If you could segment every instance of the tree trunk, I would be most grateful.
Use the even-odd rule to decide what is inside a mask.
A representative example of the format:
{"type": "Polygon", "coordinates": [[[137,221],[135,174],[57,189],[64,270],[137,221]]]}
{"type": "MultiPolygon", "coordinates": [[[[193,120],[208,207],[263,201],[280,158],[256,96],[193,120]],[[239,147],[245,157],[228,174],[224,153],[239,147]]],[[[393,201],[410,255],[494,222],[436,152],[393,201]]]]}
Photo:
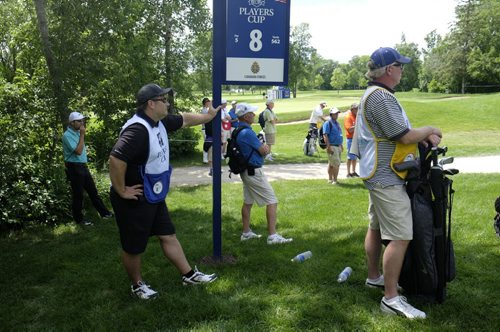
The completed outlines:
{"type": "Polygon", "coordinates": [[[57,114],[64,131],[64,124],[66,120],[66,102],[63,94],[62,85],[62,79],[52,49],[52,45],[50,41],[48,25],[45,8],[45,0],[34,0],[37,18],[38,27],[40,34],[43,53],[47,63],[49,75],[52,82],[52,87],[54,96],[56,103],[57,114]]]}

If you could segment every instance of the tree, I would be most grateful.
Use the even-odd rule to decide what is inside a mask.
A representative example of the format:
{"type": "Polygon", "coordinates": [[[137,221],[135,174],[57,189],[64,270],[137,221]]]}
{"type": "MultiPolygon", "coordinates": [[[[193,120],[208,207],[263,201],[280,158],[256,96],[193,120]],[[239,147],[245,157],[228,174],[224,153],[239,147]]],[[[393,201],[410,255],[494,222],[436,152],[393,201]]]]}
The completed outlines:
{"type": "Polygon", "coordinates": [[[298,84],[307,75],[312,54],[315,50],[309,43],[311,36],[309,32],[309,25],[305,23],[302,23],[297,26],[292,28],[292,31],[290,36],[289,53],[289,87],[290,87],[294,98],[296,98],[298,84]]]}
{"type": "Polygon", "coordinates": [[[331,77],[331,81],[330,83],[333,88],[338,90],[338,94],[340,91],[346,83],[347,76],[343,70],[341,69],[343,68],[337,67],[333,72],[331,77]]]}
{"type": "Polygon", "coordinates": [[[401,39],[401,43],[395,46],[399,53],[412,59],[412,62],[404,66],[404,75],[402,75],[401,81],[397,88],[403,91],[409,91],[415,88],[419,87],[419,74],[421,67],[420,52],[417,44],[413,43],[407,43],[404,34],[401,39]]]}

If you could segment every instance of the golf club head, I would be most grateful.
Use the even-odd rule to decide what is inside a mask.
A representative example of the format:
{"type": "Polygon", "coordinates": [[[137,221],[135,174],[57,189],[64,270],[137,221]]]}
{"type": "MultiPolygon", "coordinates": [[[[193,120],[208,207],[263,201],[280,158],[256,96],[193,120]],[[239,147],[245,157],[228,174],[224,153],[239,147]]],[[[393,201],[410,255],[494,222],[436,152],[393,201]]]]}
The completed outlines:
{"type": "Polygon", "coordinates": [[[459,170],[457,169],[447,169],[443,171],[443,174],[451,176],[455,175],[459,173],[459,170]]]}
{"type": "Polygon", "coordinates": [[[444,165],[450,164],[454,162],[454,157],[445,157],[447,158],[443,158],[439,161],[439,165],[443,166],[444,165]]]}

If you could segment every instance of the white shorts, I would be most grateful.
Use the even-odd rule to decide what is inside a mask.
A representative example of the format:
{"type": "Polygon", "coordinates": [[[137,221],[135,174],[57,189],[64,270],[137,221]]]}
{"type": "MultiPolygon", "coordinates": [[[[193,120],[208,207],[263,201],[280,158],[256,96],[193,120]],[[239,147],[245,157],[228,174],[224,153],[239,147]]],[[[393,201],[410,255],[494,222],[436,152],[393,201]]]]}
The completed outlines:
{"type": "Polygon", "coordinates": [[[263,173],[262,168],[256,168],[255,171],[255,175],[252,176],[248,175],[248,170],[246,170],[240,174],[240,176],[243,182],[243,188],[244,204],[253,204],[255,203],[259,206],[269,205],[274,204],[278,202],[273,189],[266,177],[263,173]]]}

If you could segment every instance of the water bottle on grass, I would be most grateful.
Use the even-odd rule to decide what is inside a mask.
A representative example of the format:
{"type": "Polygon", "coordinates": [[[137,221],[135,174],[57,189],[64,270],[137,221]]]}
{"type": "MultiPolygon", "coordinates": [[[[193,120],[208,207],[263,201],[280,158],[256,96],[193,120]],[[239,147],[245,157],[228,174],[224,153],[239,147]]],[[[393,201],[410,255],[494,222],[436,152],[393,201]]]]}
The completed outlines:
{"type": "Polygon", "coordinates": [[[339,275],[337,281],[340,283],[344,282],[349,278],[353,271],[351,267],[346,267],[339,275]]]}
{"type": "Polygon", "coordinates": [[[297,255],[293,258],[290,260],[293,262],[302,262],[312,257],[312,253],[311,251],[308,251],[301,253],[297,255]]]}

